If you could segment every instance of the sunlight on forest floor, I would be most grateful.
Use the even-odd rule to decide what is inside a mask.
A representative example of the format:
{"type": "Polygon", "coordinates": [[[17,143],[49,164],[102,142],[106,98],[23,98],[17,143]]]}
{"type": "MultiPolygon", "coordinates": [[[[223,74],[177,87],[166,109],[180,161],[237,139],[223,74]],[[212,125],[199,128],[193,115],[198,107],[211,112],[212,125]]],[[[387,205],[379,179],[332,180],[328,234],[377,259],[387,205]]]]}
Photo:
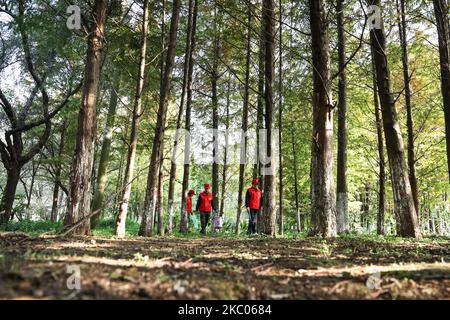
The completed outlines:
{"type": "Polygon", "coordinates": [[[450,252],[448,239],[391,241],[349,237],[325,240],[317,238],[293,239],[244,238],[201,237],[197,238],[166,237],[149,239],[137,237],[121,240],[104,237],[89,237],[57,238],[52,236],[42,237],[31,237],[21,233],[0,232],[0,298],[12,299],[116,299],[120,298],[147,299],[434,299],[439,298],[450,299],[450,252]],[[66,271],[67,265],[78,265],[80,269],[81,290],[69,290],[66,284],[70,275],[66,271]],[[367,286],[367,279],[375,273],[380,273],[379,283],[374,287],[367,286]]]}

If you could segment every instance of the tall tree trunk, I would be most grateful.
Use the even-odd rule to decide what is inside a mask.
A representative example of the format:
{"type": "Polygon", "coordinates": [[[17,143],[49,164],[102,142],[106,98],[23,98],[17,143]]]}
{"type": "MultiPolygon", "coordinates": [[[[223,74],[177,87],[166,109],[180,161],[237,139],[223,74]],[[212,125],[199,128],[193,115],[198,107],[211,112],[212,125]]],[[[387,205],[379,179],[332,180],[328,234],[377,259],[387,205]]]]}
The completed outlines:
{"type": "Polygon", "coordinates": [[[282,0],[279,0],[279,59],[278,86],[279,96],[278,117],[279,137],[278,135],[279,155],[279,208],[278,213],[279,229],[279,233],[282,237],[284,232],[283,209],[283,164],[282,141],[282,137],[283,123],[282,119],[283,115],[283,60],[282,39],[283,13],[282,0]]]}
{"type": "Polygon", "coordinates": [[[153,232],[154,216],[157,197],[157,180],[161,157],[166,122],[168,98],[172,78],[172,74],[176,50],[176,43],[181,1],[179,0],[174,0],[172,10],[172,15],[169,35],[169,39],[163,78],[160,89],[159,106],[157,114],[157,119],[152,146],[152,150],[147,181],[147,186],[144,207],[143,217],[140,228],[139,234],[145,236],[151,236],[153,232]]]}
{"type": "MultiPolygon", "coordinates": [[[[253,177],[258,179],[261,175],[260,148],[261,141],[260,143],[259,129],[260,130],[264,128],[264,105],[265,69],[265,41],[264,26],[261,20],[261,29],[259,43],[258,66],[258,89],[257,106],[256,129],[256,161],[254,165],[253,172],[253,177]]],[[[260,188],[263,189],[264,187],[264,183],[263,179],[260,179],[260,188]]],[[[263,11],[263,5],[261,10],[263,11]]]]}
{"type": "Polygon", "coordinates": [[[248,117],[249,95],[250,70],[251,48],[251,28],[252,14],[251,7],[250,3],[247,3],[247,38],[245,74],[244,95],[242,115],[242,123],[241,127],[242,131],[241,141],[239,173],[238,201],[236,223],[235,228],[235,232],[238,236],[240,233],[240,226],[243,202],[243,196],[245,181],[245,166],[247,158],[246,156],[248,141],[247,135],[248,125],[248,117]]]}
{"type": "Polygon", "coordinates": [[[52,206],[50,219],[52,222],[56,222],[58,217],[58,205],[60,185],[61,181],[60,181],[62,169],[61,158],[63,154],[64,150],[65,142],[65,137],[67,129],[68,119],[65,117],[61,125],[60,138],[58,149],[58,162],[55,169],[55,179],[53,191],[52,202],[52,206]]]}
{"type": "Polygon", "coordinates": [[[274,0],[263,0],[263,7],[262,16],[265,45],[265,114],[264,114],[266,134],[266,156],[272,160],[266,164],[263,172],[264,186],[263,200],[264,204],[260,220],[263,233],[273,236],[277,235],[276,234],[276,161],[273,157],[275,153],[275,148],[272,137],[273,132],[274,112],[274,58],[275,37],[274,26],[275,17],[274,6],[274,0]]]}
{"type": "Polygon", "coordinates": [[[402,49],[402,57],[403,71],[404,85],[405,103],[407,114],[407,139],[408,143],[407,148],[407,160],[409,171],[409,176],[413,198],[418,219],[419,217],[419,209],[418,186],[416,172],[414,142],[414,132],[413,125],[412,104],[409,65],[409,56],[407,44],[407,29],[405,7],[405,0],[400,0],[400,5],[397,0],[397,8],[400,18],[398,25],[400,38],[402,49]]]}
{"type": "Polygon", "coordinates": [[[447,0],[433,0],[439,44],[440,65],[441,73],[441,90],[443,98],[445,124],[448,170],[449,180],[450,182],[450,37],[449,28],[448,7],[447,0]]]}
{"type": "MultiPolygon", "coordinates": [[[[123,170],[125,158],[125,156],[122,152],[120,155],[119,161],[118,172],[116,180],[116,184],[114,202],[114,212],[119,210],[121,202],[120,202],[123,192],[119,192],[123,189],[123,170]]],[[[128,125],[129,127],[128,121],[125,125],[125,131],[124,136],[127,137],[128,135],[128,125]]],[[[124,146],[122,145],[122,147],[126,147],[124,146]]]]}
{"type": "MultiPolygon", "coordinates": [[[[385,137],[391,175],[394,198],[395,214],[397,218],[399,229],[398,227],[397,234],[404,237],[420,237],[420,231],[410,184],[404,153],[403,141],[391,88],[391,84],[389,68],[386,53],[386,38],[384,30],[383,19],[381,19],[381,29],[373,28],[370,32],[371,44],[374,56],[377,77],[377,84],[380,100],[385,137]]],[[[381,8],[381,0],[368,0],[369,5],[374,5],[381,8]]]]}
{"type": "Polygon", "coordinates": [[[383,125],[382,120],[380,114],[380,110],[378,97],[376,76],[375,67],[375,63],[372,51],[372,62],[373,84],[373,96],[375,111],[375,115],[377,135],[378,158],[379,168],[379,172],[378,176],[379,180],[378,185],[379,188],[378,193],[378,201],[377,224],[377,234],[381,235],[385,235],[385,182],[386,178],[385,167],[384,144],[383,139],[383,125]]]}
{"type": "Polygon", "coordinates": [[[333,107],[331,86],[329,40],[327,30],[328,21],[327,20],[328,14],[326,6],[328,1],[322,0],[310,0],[310,18],[312,42],[312,52],[314,88],[313,97],[313,132],[311,170],[312,203],[311,222],[311,234],[327,237],[331,237],[336,235],[336,215],[334,185],[333,168],[333,107]]]}
{"type": "MultiPolygon", "coordinates": [[[[91,176],[93,167],[94,153],[94,144],[96,129],[96,105],[98,92],[102,55],[104,31],[104,25],[106,16],[107,0],[95,0],[93,7],[93,20],[91,29],[88,38],[88,46],[83,88],[82,100],[78,120],[78,125],[76,141],[76,148],[71,170],[71,199],[69,209],[65,221],[65,225],[70,225],[79,221],[90,213],[91,205],[91,176]]],[[[85,219],[85,221],[78,227],[74,229],[73,234],[89,235],[91,232],[89,219],[85,219]]]]}
{"type": "MultiPolygon", "coordinates": [[[[164,157],[163,153],[161,153],[160,164],[158,175],[158,180],[157,201],[156,205],[158,216],[158,233],[160,236],[164,236],[165,231],[164,226],[164,217],[163,196],[163,186],[164,180],[163,163],[164,157]]],[[[164,147],[162,147],[162,150],[164,150],[164,147]]]]}
{"type": "MultiPolygon", "coordinates": [[[[54,184],[52,198],[52,206],[50,218],[50,221],[55,222],[57,221],[58,208],[59,192],[59,183],[56,181],[54,184]]],[[[55,180],[60,178],[60,175],[55,175],[55,180]]]]}
{"type": "Polygon", "coordinates": [[[124,189],[119,210],[116,221],[115,230],[115,235],[119,237],[124,237],[126,229],[126,220],[128,208],[131,192],[136,156],[138,138],[139,124],[141,113],[142,94],[144,85],[146,59],[148,24],[149,15],[148,8],[148,0],[145,0],[143,6],[143,17],[141,38],[140,59],[138,78],[136,86],[134,104],[134,108],[132,116],[132,121],[130,139],[128,151],[127,164],[125,170],[124,189]]]}
{"type": "Polygon", "coordinates": [[[337,7],[338,43],[339,76],[338,91],[338,145],[337,168],[337,189],[336,212],[337,233],[344,233],[349,231],[348,210],[347,177],[347,91],[347,80],[345,67],[346,61],[346,42],[344,20],[344,0],[337,0],[337,7]]]}
{"type": "Polygon", "coordinates": [[[226,109],[225,130],[226,128],[225,137],[224,162],[223,164],[222,173],[221,193],[220,202],[220,206],[219,213],[222,217],[224,213],[225,203],[225,193],[227,181],[228,159],[229,137],[229,132],[230,114],[229,110],[230,106],[230,80],[228,80],[227,96],[226,105],[226,109]]]}
{"type": "Polygon", "coordinates": [[[299,203],[299,196],[298,175],[297,153],[296,147],[294,131],[295,130],[291,129],[292,147],[293,160],[294,168],[294,188],[295,206],[297,229],[298,233],[305,229],[304,228],[301,217],[299,203]]]}
{"type": "MultiPolygon", "coordinates": [[[[194,62],[193,57],[196,40],[196,29],[198,6],[198,0],[194,0],[194,7],[192,15],[192,26],[190,38],[191,43],[189,55],[189,64],[186,88],[187,95],[186,100],[185,128],[185,132],[190,132],[191,128],[192,91],[192,82],[194,62]]],[[[186,199],[189,185],[190,165],[190,136],[186,135],[184,143],[184,158],[183,175],[181,199],[180,226],[180,232],[187,233],[187,224],[186,199]]]]}
{"type": "Polygon", "coordinates": [[[212,117],[213,139],[213,151],[212,155],[213,159],[212,168],[212,190],[213,200],[217,209],[218,205],[217,200],[219,189],[219,164],[218,160],[219,156],[218,154],[219,150],[219,135],[218,128],[219,130],[218,89],[219,72],[218,67],[219,67],[220,43],[220,37],[218,29],[218,19],[217,12],[215,12],[215,20],[214,25],[215,31],[213,47],[213,58],[211,78],[211,89],[212,117]]]}
{"type": "Polygon", "coordinates": [[[175,138],[174,139],[174,145],[173,147],[171,164],[169,180],[168,199],[168,231],[170,235],[173,230],[173,222],[174,200],[175,182],[177,165],[176,160],[178,150],[179,130],[181,129],[182,121],[182,117],[184,113],[184,108],[187,86],[187,81],[191,55],[190,55],[192,39],[193,9],[194,4],[194,0],[189,0],[188,18],[187,29],[187,33],[185,51],[183,72],[182,91],[180,100],[180,104],[177,117],[175,138]]]}
{"type": "Polygon", "coordinates": [[[2,199],[0,209],[0,224],[7,223],[13,216],[13,205],[16,191],[18,183],[19,183],[21,167],[18,164],[7,168],[7,180],[6,185],[3,191],[2,199]]]}
{"type": "Polygon", "coordinates": [[[103,140],[98,168],[97,182],[97,186],[92,205],[92,211],[94,212],[100,209],[100,212],[91,217],[91,227],[92,229],[96,228],[102,217],[102,210],[107,180],[111,146],[113,131],[114,131],[115,117],[118,101],[119,80],[117,83],[112,84],[110,88],[110,98],[108,111],[104,133],[103,140]]]}

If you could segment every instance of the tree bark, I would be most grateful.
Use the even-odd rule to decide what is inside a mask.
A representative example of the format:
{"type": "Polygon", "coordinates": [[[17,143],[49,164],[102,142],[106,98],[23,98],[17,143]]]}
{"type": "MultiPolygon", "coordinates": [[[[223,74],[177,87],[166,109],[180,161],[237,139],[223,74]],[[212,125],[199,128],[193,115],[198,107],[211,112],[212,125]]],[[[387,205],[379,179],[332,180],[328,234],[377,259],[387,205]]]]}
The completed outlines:
{"type": "Polygon", "coordinates": [[[295,204],[295,208],[297,227],[297,232],[300,232],[304,230],[303,220],[302,220],[300,211],[299,202],[299,195],[298,176],[297,153],[295,141],[294,130],[291,129],[292,147],[293,160],[294,168],[294,190],[295,204]]]}
{"type": "Polygon", "coordinates": [[[418,185],[416,173],[414,140],[414,136],[412,107],[412,103],[409,66],[409,54],[407,44],[407,34],[406,30],[407,26],[406,21],[405,4],[405,0],[400,0],[400,5],[397,0],[397,8],[400,18],[398,25],[400,38],[402,49],[402,59],[403,69],[404,87],[405,103],[407,114],[407,139],[408,143],[407,148],[407,160],[409,171],[409,176],[413,198],[418,219],[420,215],[419,210],[418,185]]]}
{"type": "Polygon", "coordinates": [[[347,80],[345,67],[346,61],[346,42],[344,20],[344,0],[337,0],[337,15],[338,37],[339,80],[338,87],[338,141],[337,172],[337,189],[336,212],[337,233],[344,233],[349,231],[348,210],[347,177],[347,120],[347,80]]]}
{"type": "Polygon", "coordinates": [[[212,190],[213,200],[217,209],[218,205],[217,200],[218,199],[219,185],[219,157],[218,153],[219,149],[219,135],[218,128],[219,130],[218,97],[218,87],[219,74],[220,44],[220,36],[218,33],[218,18],[217,13],[215,10],[214,25],[215,31],[213,43],[213,57],[211,77],[211,94],[212,116],[213,142],[213,151],[212,155],[213,159],[212,168],[212,190]]]}
{"type": "Polygon", "coordinates": [[[261,222],[261,232],[272,236],[276,236],[276,171],[275,169],[276,165],[274,157],[275,146],[273,144],[272,138],[274,118],[274,77],[275,79],[274,60],[275,35],[274,28],[275,15],[274,8],[274,0],[264,0],[262,13],[263,29],[265,44],[265,114],[264,114],[266,134],[266,156],[273,159],[265,166],[263,174],[264,186],[263,201],[264,205],[258,223],[261,222]]]}
{"type": "MultiPolygon", "coordinates": [[[[194,5],[192,21],[191,40],[189,64],[187,81],[186,88],[187,97],[186,98],[185,127],[185,133],[190,132],[191,128],[192,93],[192,82],[194,63],[193,57],[196,41],[196,31],[198,7],[198,0],[194,0],[194,5]]],[[[187,233],[187,224],[186,199],[189,185],[190,167],[190,137],[186,134],[184,144],[184,158],[183,175],[181,199],[180,226],[180,232],[187,233]]]]}
{"type": "Polygon", "coordinates": [[[118,102],[118,97],[117,93],[119,89],[119,83],[111,85],[110,91],[110,98],[108,111],[104,133],[103,140],[98,168],[97,181],[97,186],[92,205],[92,211],[96,211],[100,209],[99,213],[91,217],[91,227],[92,229],[96,228],[102,217],[102,208],[104,200],[104,196],[108,174],[108,170],[113,131],[114,131],[115,116],[118,102]]]}
{"type": "Polygon", "coordinates": [[[179,0],[174,0],[172,10],[172,15],[169,35],[169,39],[163,78],[161,85],[158,111],[152,147],[149,169],[147,180],[147,186],[145,199],[143,216],[140,228],[139,234],[143,236],[152,236],[153,232],[154,216],[157,197],[157,179],[161,156],[166,122],[168,97],[172,78],[172,74],[176,50],[176,43],[181,1],[179,0]]]}
{"type": "Polygon", "coordinates": [[[219,213],[222,217],[224,213],[225,203],[225,196],[227,181],[228,159],[229,137],[229,132],[230,114],[229,110],[230,106],[230,80],[228,80],[227,97],[226,105],[226,109],[225,130],[226,128],[225,137],[224,162],[223,164],[222,173],[221,189],[220,206],[219,213]]]}
{"type": "Polygon", "coordinates": [[[378,183],[379,190],[378,191],[378,201],[377,224],[377,234],[381,235],[385,235],[385,182],[386,178],[385,167],[384,144],[383,139],[383,125],[382,120],[380,114],[380,110],[377,89],[377,85],[375,68],[375,64],[372,52],[372,61],[373,83],[373,96],[374,104],[377,135],[378,159],[379,166],[378,183]]]}
{"type": "MultiPolygon", "coordinates": [[[[261,175],[260,148],[260,143],[259,130],[264,129],[264,103],[265,95],[264,97],[265,79],[265,41],[264,26],[261,20],[261,29],[259,43],[258,66],[258,89],[257,106],[256,129],[256,157],[254,166],[253,171],[253,177],[258,179],[261,175]]],[[[260,179],[260,187],[263,191],[264,187],[264,183],[263,179],[260,179]]]]}
{"type": "Polygon", "coordinates": [[[188,76],[189,66],[191,62],[191,55],[190,55],[192,40],[193,8],[194,4],[194,0],[189,0],[187,31],[185,51],[183,72],[182,89],[176,125],[176,130],[174,141],[169,179],[168,200],[168,231],[170,235],[173,230],[173,221],[175,181],[177,165],[176,160],[178,150],[179,130],[181,129],[182,121],[182,117],[184,113],[184,109],[187,86],[187,80],[188,76]]]}
{"type": "MultiPolygon", "coordinates": [[[[373,28],[370,32],[371,45],[373,52],[377,77],[377,84],[380,100],[382,117],[387,151],[390,167],[394,199],[395,214],[398,222],[398,226],[397,235],[405,237],[420,237],[420,231],[410,184],[407,167],[404,155],[404,147],[396,110],[391,88],[391,82],[389,68],[386,53],[386,38],[384,30],[383,19],[381,19],[381,29],[373,28]]],[[[369,5],[374,5],[381,8],[381,0],[368,0],[369,5]]]]}
{"type": "MultiPolygon", "coordinates": [[[[158,180],[157,201],[156,205],[158,216],[158,233],[160,236],[164,236],[165,231],[164,226],[164,217],[163,196],[163,186],[164,180],[163,163],[164,157],[163,153],[161,153],[160,164],[158,175],[158,180]]],[[[162,150],[164,150],[164,147],[162,147],[162,150]]]]}
{"type": "Polygon", "coordinates": [[[251,25],[252,17],[251,6],[249,2],[247,5],[247,40],[246,55],[245,74],[244,95],[242,115],[242,123],[241,127],[242,131],[241,141],[239,173],[238,201],[236,223],[235,228],[235,232],[238,236],[241,230],[240,229],[241,218],[243,202],[243,195],[245,183],[245,166],[247,158],[246,156],[248,141],[247,133],[248,127],[248,117],[249,95],[250,70],[251,48],[251,25]]]}
{"type": "Polygon", "coordinates": [[[439,44],[440,65],[441,81],[441,90],[443,99],[445,126],[446,140],[446,147],[448,168],[449,182],[450,180],[450,43],[449,24],[447,0],[433,0],[439,44]]]}
{"type": "Polygon", "coordinates": [[[145,0],[143,6],[143,17],[141,38],[140,59],[138,74],[138,79],[136,85],[134,104],[134,108],[132,116],[132,120],[129,146],[128,151],[127,163],[125,168],[124,189],[120,205],[119,212],[116,219],[115,231],[115,235],[120,238],[125,237],[126,227],[126,220],[129,202],[131,193],[136,156],[138,139],[139,124],[142,111],[141,109],[142,100],[142,96],[144,85],[146,61],[147,40],[149,12],[148,7],[148,0],[145,0]]]}
{"type": "Polygon", "coordinates": [[[278,117],[279,137],[278,135],[279,155],[279,208],[278,213],[279,233],[282,237],[284,232],[283,209],[283,163],[282,142],[283,120],[282,122],[283,114],[283,56],[282,39],[283,13],[282,0],[279,0],[279,61],[278,86],[279,96],[278,117]]]}
{"type": "Polygon", "coordinates": [[[63,122],[61,125],[60,140],[58,150],[58,163],[56,164],[55,175],[55,181],[53,190],[52,205],[50,220],[53,222],[57,222],[58,210],[58,206],[59,194],[61,173],[62,169],[61,160],[64,150],[65,142],[65,136],[67,129],[68,119],[64,118],[63,122]]]}
{"type": "MultiPolygon", "coordinates": [[[[76,223],[90,213],[91,205],[91,175],[93,167],[94,153],[94,144],[96,128],[96,106],[102,56],[104,29],[104,24],[106,16],[107,0],[95,0],[93,8],[93,20],[91,29],[88,38],[88,45],[81,106],[78,119],[78,125],[76,141],[76,148],[71,170],[71,199],[69,208],[65,222],[66,226],[76,223]]],[[[72,234],[91,235],[90,222],[87,218],[83,223],[72,231],[72,234]]]]}
{"type": "Polygon", "coordinates": [[[314,88],[313,95],[313,132],[311,170],[312,203],[311,222],[311,235],[320,235],[324,237],[331,237],[336,236],[336,215],[334,185],[333,170],[333,112],[330,69],[330,63],[329,40],[327,32],[327,27],[328,23],[327,18],[328,14],[325,0],[310,0],[310,19],[312,42],[312,52],[314,88]]]}
{"type": "Polygon", "coordinates": [[[20,176],[21,167],[17,165],[10,168],[6,170],[7,172],[7,180],[6,185],[3,191],[2,199],[0,209],[0,224],[6,223],[11,219],[13,212],[13,205],[16,191],[20,176]]]}

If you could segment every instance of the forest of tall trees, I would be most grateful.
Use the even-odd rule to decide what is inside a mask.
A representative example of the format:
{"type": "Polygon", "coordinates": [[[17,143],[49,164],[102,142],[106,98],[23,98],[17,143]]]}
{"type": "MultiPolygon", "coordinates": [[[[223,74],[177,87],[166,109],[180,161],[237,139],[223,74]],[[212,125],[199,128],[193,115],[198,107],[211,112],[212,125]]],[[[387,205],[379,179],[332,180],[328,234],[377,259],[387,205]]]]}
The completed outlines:
{"type": "Polygon", "coordinates": [[[448,119],[448,7],[445,1],[422,2],[390,1],[344,2],[310,1],[295,5],[286,1],[232,3],[206,1],[160,2],[93,1],[80,6],[80,29],[66,27],[60,33],[58,24],[78,18],[69,14],[63,1],[2,1],[2,123],[1,222],[27,218],[63,220],[66,227],[78,223],[73,233],[91,234],[91,227],[97,227],[100,219],[116,219],[116,235],[125,236],[126,219],[141,220],[141,235],[187,230],[183,223],[185,193],[191,188],[201,191],[203,183],[211,183],[213,196],[231,229],[239,233],[246,221],[243,209],[246,187],[252,178],[260,178],[265,204],[262,208],[259,231],[273,235],[294,229],[329,236],[349,231],[386,233],[417,237],[422,233],[441,234],[448,232],[448,152],[449,146],[448,119]],[[270,138],[276,128],[279,139],[266,139],[258,133],[262,128],[270,138]],[[224,151],[225,133],[235,132],[224,151]],[[266,166],[274,172],[266,174],[260,170],[266,166]],[[272,148],[277,148],[277,156],[271,157],[272,148]],[[236,148],[241,156],[232,158],[236,148]]]}
{"type": "Polygon", "coordinates": [[[67,236],[154,237],[196,237],[206,222],[207,234],[216,233],[211,227],[217,217],[220,221],[219,233],[236,239],[252,233],[252,222],[262,238],[324,238],[378,236],[421,239],[450,236],[450,49],[449,4],[447,0],[304,0],[298,1],[276,0],[134,0],[0,0],[0,231],[17,231],[45,223],[47,233],[67,236]],[[259,192],[257,209],[253,209],[251,187],[259,192]],[[202,203],[211,200],[211,209],[202,203]]]}

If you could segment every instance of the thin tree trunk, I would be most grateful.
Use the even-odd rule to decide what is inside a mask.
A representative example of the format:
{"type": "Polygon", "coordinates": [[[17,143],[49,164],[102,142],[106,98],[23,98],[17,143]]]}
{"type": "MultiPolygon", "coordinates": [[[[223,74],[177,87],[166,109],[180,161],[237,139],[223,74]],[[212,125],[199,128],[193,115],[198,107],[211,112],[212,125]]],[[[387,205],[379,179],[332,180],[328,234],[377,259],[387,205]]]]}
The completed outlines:
{"type": "MultiPolygon", "coordinates": [[[[97,211],[103,207],[106,185],[108,174],[108,170],[112,138],[114,128],[116,111],[118,102],[118,97],[119,83],[111,85],[110,91],[110,98],[108,111],[104,133],[102,146],[98,169],[97,184],[97,188],[93,198],[92,211],[97,211]]],[[[99,213],[91,217],[91,228],[93,229],[97,227],[100,220],[101,220],[103,211],[101,209],[99,213]]]]}
{"type": "Polygon", "coordinates": [[[249,91],[250,73],[251,45],[251,26],[252,16],[251,7],[250,3],[247,3],[247,43],[245,75],[244,94],[242,120],[241,130],[242,129],[240,156],[239,178],[238,202],[235,232],[238,236],[240,233],[240,226],[243,202],[243,196],[245,181],[245,172],[246,156],[248,140],[247,136],[248,124],[249,91]]]}
{"type": "MultiPolygon", "coordinates": [[[[71,170],[71,199],[69,208],[65,222],[66,227],[79,221],[90,213],[91,205],[91,176],[93,167],[94,155],[94,144],[96,128],[96,104],[97,100],[102,56],[104,29],[104,25],[106,16],[107,0],[95,0],[93,7],[93,23],[89,34],[88,41],[87,57],[85,71],[82,100],[79,115],[76,142],[76,148],[71,170]]],[[[90,235],[91,232],[89,219],[85,219],[85,221],[78,227],[73,230],[72,234],[90,235]]]]}
{"type": "Polygon", "coordinates": [[[62,168],[61,159],[64,151],[65,141],[65,137],[67,129],[68,119],[65,117],[61,125],[60,140],[58,150],[58,162],[55,169],[55,181],[53,190],[52,205],[50,220],[53,222],[57,222],[58,212],[58,205],[60,185],[61,181],[60,182],[62,168]]]}
{"type": "Polygon", "coordinates": [[[407,44],[407,31],[406,33],[407,24],[406,26],[405,0],[400,0],[400,5],[397,0],[397,10],[401,19],[398,24],[401,44],[402,48],[402,57],[403,71],[404,85],[405,103],[407,114],[407,139],[408,143],[407,148],[407,160],[409,171],[409,176],[413,198],[418,219],[419,217],[419,208],[418,187],[415,162],[414,135],[413,123],[411,89],[410,83],[409,60],[409,56],[407,44]]]}
{"type": "Polygon", "coordinates": [[[344,20],[344,0],[337,0],[337,7],[338,43],[339,68],[338,99],[338,145],[337,168],[337,189],[336,212],[337,233],[344,233],[349,231],[348,212],[347,176],[347,90],[347,80],[345,67],[346,61],[346,42],[344,20]]]}
{"type": "MultiPolygon", "coordinates": [[[[164,146],[164,134],[161,144],[161,149],[159,165],[157,176],[156,198],[155,211],[156,215],[155,216],[154,226],[160,235],[164,234],[163,225],[163,175],[164,146]]],[[[166,4],[166,0],[162,0],[161,34],[160,39],[161,48],[165,47],[166,28],[165,24],[166,4]]],[[[160,60],[160,89],[163,85],[164,79],[164,72],[165,60],[164,49],[160,60]]]]}
{"type": "Polygon", "coordinates": [[[446,146],[449,180],[450,182],[450,41],[449,24],[447,0],[433,0],[439,44],[440,65],[441,73],[441,90],[443,98],[445,124],[446,140],[446,146]]]}
{"type": "MultiPolygon", "coordinates": [[[[253,178],[259,178],[259,188],[264,191],[264,178],[262,175],[262,167],[260,155],[262,142],[260,138],[260,132],[264,127],[264,122],[265,84],[265,48],[266,44],[265,36],[264,23],[261,18],[259,40],[258,67],[258,88],[257,105],[256,128],[256,156],[255,163],[253,169],[253,178]]],[[[260,233],[263,231],[263,223],[257,223],[257,232],[260,233]]],[[[261,4],[261,16],[263,15],[264,7],[264,1],[261,4]]]]}
{"type": "Polygon", "coordinates": [[[169,180],[168,201],[168,231],[170,235],[173,230],[174,193],[175,189],[175,182],[177,165],[176,160],[177,153],[178,149],[179,131],[181,129],[182,121],[182,117],[184,113],[184,108],[187,85],[188,72],[189,68],[191,55],[190,55],[192,39],[192,28],[193,12],[194,0],[189,0],[187,32],[185,51],[183,73],[183,77],[182,90],[176,125],[176,132],[174,140],[169,180]]]}
{"type": "Polygon", "coordinates": [[[301,217],[299,203],[299,195],[298,176],[297,153],[295,141],[294,131],[292,128],[291,130],[292,146],[292,150],[294,166],[294,188],[295,206],[297,229],[298,233],[305,229],[304,228],[301,217]]]}
{"type": "Polygon", "coordinates": [[[284,232],[283,209],[283,164],[282,143],[282,139],[283,123],[282,119],[283,115],[283,67],[282,34],[282,21],[283,17],[282,6],[282,0],[279,0],[279,70],[278,77],[279,75],[278,84],[279,98],[278,117],[279,137],[278,135],[279,155],[279,208],[278,213],[279,217],[279,233],[282,237],[284,232]]]}
{"type": "Polygon", "coordinates": [[[194,0],[194,7],[193,11],[191,35],[191,43],[189,55],[190,55],[189,60],[192,63],[189,63],[188,74],[186,88],[187,96],[186,100],[185,131],[186,133],[184,144],[184,158],[183,175],[181,199],[180,226],[180,232],[187,233],[187,224],[186,199],[189,185],[190,165],[190,137],[187,133],[191,131],[191,120],[192,98],[192,82],[194,62],[193,57],[196,40],[196,27],[198,7],[198,0],[194,0]]]}
{"type": "Polygon", "coordinates": [[[127,163],[125,170],[124,189],[119,210],[116,221],[115,230],[115,235],[118,237],[124,237],[126,229],[126,220],[128,208],[131,192],[136,156],[138,137],[139,125],[140,117],[142,112],[141,110],[142,96],[144,84],[146,60],[148,25],[149,14],[148,7],[148,0],[145,0],[143,6],[143,16],[141,40],[140,58],[140,62],[136,87],[131,129],[130,140],[128,152],[127,163]]]}
{"type": "Polygon", "coordinates": [[[272,138],[274,118],[274,77],[275,79],[274,60],[275,35],[274,28],[275,15],[274,8],[274,0],[263,0],[263,7],[262,16],[265,44],[265,113],[264,117],[265,121],[266,137],[266,156],[272,159],[265,165],[263,179],[264,177],[264,190],[263,197],[264,206],[262,211],[261,218],[258,222],[261,222],[262,232],[274,237],[276,234],[276,175],[274,154],[275,148],[273,144],[272,138]]]}
{"type": "Polygon", "coordinates": [[[32,173],[31,177],[30,186],[29,192],[26,192],[27,198],[27,206],[26,204],[27,211],[29,210],[31,203],[32,195],[34,187],[36,175],[37,172],[39,167],[39,163],[37,164],[33,161],[31,165],[32,165],[32,173]]]}
{"type": "MultiPolygon", "coordinates": [[[[390,165],[391,177],[394,197],[395,213],[398,223],[397,235],[405,237],[420,237],[420,231],[413,198],[404,153],[403,141],[401,133],[394,101],[391,89],[391,84],[389,68],[386,53],[386,38],[384,30],[383,19],[381,19],[381,29],[373,28],[370,33],[371,43],[376,68],[377,80],[377,84],[380,100],[387,152],[390,165]]],[[[369,5],[375,5],[381,8],[381,0],[368,0],[369,5]]]]}
{"type": "Polygon", "coordinates": [[[161,157],[166,122],[168,98],[172,78],[172,74],[176,50],[176,44],[181,0],[174,0],[173,4],[168,46],[164,70],[164,74],[160,90],[159,106],[157,114],[157,119],[153,141],[147,182],[147,186],[144,207],[143,217],[140,228],[139,234],[145,236],[151,236],[153,232],[154,216],[157,197],[157,180],[161,157]]]}
{"type": "Polygon", "coordinates": [[[320,235],[326,237],[332,237],[336,235],[336,215],[334,185],[333,168],[333,109],[331,93],[330,59],[329,44],[329,40],[327,30],[328,21],[327,20],[328,14],[326,6],[327,1],[323,0],[310,0],[310,18],[312,42],[312,57],[314,70],[313,117],[312,166],[311,176],[312,198],[311,227],[311,235],[320,235]]]}
{"type": "MultiPolygon", "coordinates": [[[[122,190],[123,186],[123,170],[125,158],[125,156],[122,152],[119,159],[118,173],[117,176],[115,192],[114,207],[114,212],[119,210],[120,206],[120,201],[122,194],[118,191],[122,190]]],[[[128,135],[128,121],[125,125],[125,131],[124,136],[127,137],[128,135]]]]}
{"type": "Polygon", "coordinates": [[[375,63],[373,59],[373,53],[372,56],[373,85],[373,96],[375,111],[375,115],[377,135],[378,158],[379,168],[379,179],[378,186],[379,184],[378,199],[377,226],[377,234],[381,235],[385,235],[385,182],[386,178],[385,167],[384,144],[383,139],[383,125],[382,120],[380,114],[380,110],[377,89],[377,85],[375,67],[375,63]]]}
{"type": "Polygon", "coordinates": [[[226,108],[225,130],[226,129],[225,135],[225,139],[224,160],[222,174],[221,194],[220,201],[220,206],[219,213],[222,217],[224,213],[225,201],[225,194],[227,182],[228,159],[229,137],[229,132],[230,114],[229,110],[230,106],[230,80],[228,80],[226,108]]]}
{"type": "Polygon", "coordinates": [[[214,44],[213,53],[213,63],[211,77],[211,88],[212,117],[213,139],[213,151],[212,158],[213,156],[212,171],[212,191],[213,199],[216,209],[218,205],[217,200],[219,189],[219,164],[218,160],[219,142],[218,138],[219,134],[218,129],[219,129],[218,96],[218,91],[217,87],[219,78],[218,69],[219,65],[218,64],[220,52],[220,37],[218,33],[218,21],[217,12],[215,12],[215,20],[214,24],[215,32],[214,44]]]}
{"type": "MultiPolygon", "coordinates": [[[[261,175],[260,148],[260,140],[259,131],[264,128],[264,102],[265,72],[265,39],[263,22],[261,22],[261,29],[259,43],[258,66],[258,89],[257,106],[256,129],[256,157],[254,166],[253,171],[253,177],[258,179],[261,175]]],[[[260,187],[263,191],[264,185],[263,179],[260,179],[260,187]]]]}
{"type": "MultiPolygon", "coordinates": [[[[54,184],[53,190],[52,201],[52,206],[50,218],[50,221],[55,222],[57,221],[58,206],[59,194],[59,185],[56,181],[54,184]]],[[[60,178],[55,175],[55,179],[59,179],[60,178]]]]}
{"type": "MultiPolygon", "coordinates": [[[[156,204],[158,215],[158,233],[160,236],[164,236],[165,231],[164,226],[164,217],[163,196],[163,186],[164,180],[163,163],[164,157],[163,153],[161,153],[160,164],[158,175],[158,187],[157,204],[156,204]]],[[[164,150],[164,147],[162,147],[162,150],[164,150]]]]}

